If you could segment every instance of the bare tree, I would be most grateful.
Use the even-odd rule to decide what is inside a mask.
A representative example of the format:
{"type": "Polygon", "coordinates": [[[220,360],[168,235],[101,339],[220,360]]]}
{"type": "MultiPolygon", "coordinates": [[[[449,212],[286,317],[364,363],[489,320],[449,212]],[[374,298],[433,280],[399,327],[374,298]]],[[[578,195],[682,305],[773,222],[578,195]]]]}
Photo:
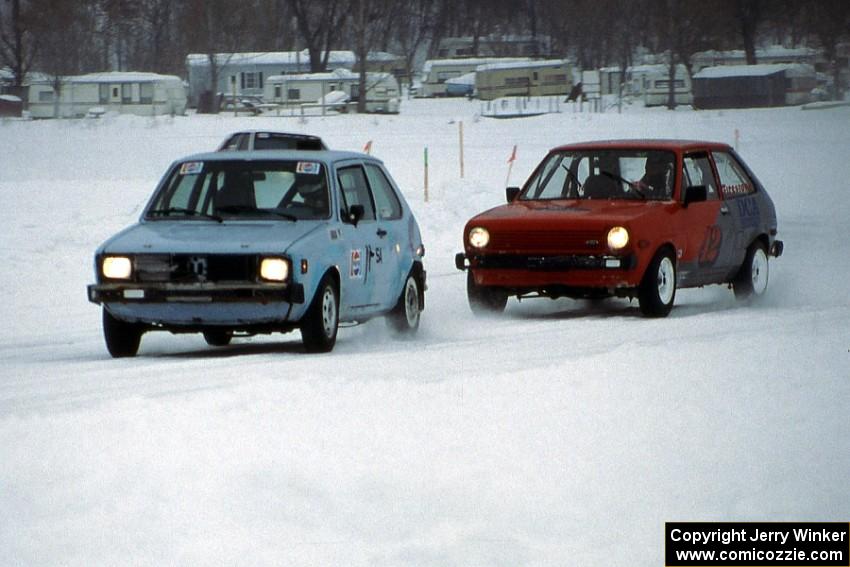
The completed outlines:
{"type": "Polygon", "coordinates": [[[26,76],[31,67],[37,51],[36,38],[34,34],[33,7],[27,0],[5,0],[0,6],[0,64],[8,66],[13,76],[13,86],[20,89],[25,82],[26,76]]]}
{"type": "Polygon", "coordinates": [[[258,18],[255,24],[255,32],[251,34],[254,41],[254,48],[258,51],[292,51],[296,49],[298,34],[294,9],[291,0],[255,0],[255,10],[259,13],[267,15],[267,17],[258,18]]]}
{"type": "Polygon", "coordinates": [[[396,4],[394,0],[354,0],[351,5],[353,14],[352,19],[352,29],[355,49],[356,65],[359,70],[357,112],[362,113],[366,111],[366,101],[368,93],[367,82],[367,65],[369,52],[379,43],[381,34],[385,32],[393,18],[392,12],[396,4]]]}
{"type": "Polygon", "coordinates": [[[436,15],[437,4],[435,0],[413,0],[408,6],[407,10],[399,20],[396,30],[395,38],[403,56],[407,80],[412,84],[414,71],[413,67],[416,54],[429,38],[432,32],[432,23],[436,15]]]}
{"type": "Polygon", "coordinates": [[[562,33],[567,35],[570,41],[575,47],[575,54],[580,67],[587,69],[598,68],[609,63],[617,50],[614,42],[620,40],[619,35],[623,31],[615,31],[617,16],[621,9],[620,3],[610,0],[572,0],[571,5],[561,8],[556,1],[552,9],[556,10],[563,9],[565,21],[562,33]]]}
{"type": "Polygon", "coordinates": [[[444,38],[449,36],[453,33],[452,22],[457,22],[457,13],[460,9],[461,3],[454,0],[436,0],[435,15],[431,29],[431,40],[428,51],[428,58],[432,59],[438,55],[439,45],[444,38]]]}
{"type": "Polygon", "coordinates": [[[682,63],[686,66],[688,73],[692,75],[693,66],[691,57],[698,52],[707,50],[717,45],[729,23],[729,18],[722,10],[722,0],[682,0],[683,9],[676,39],[676,50],[682,63]]]}
{"type": "Polygon", "coordinates": [[[66,77],[90,69],[93,40],[91,24],[94,18],[91,12],[92,5],[81,2],[68,3],[61,0],[39,0],[33,6],[38,16],[38,24],[34,31],[38,36],[39,51],[36,63],[41,71],[50,77],[54,94],[54,115],[59,117],[59,106],[66,77]]]}
{"type": "Polygon", "coordinates": [[[354,5],[340,0],[291,0],[299,33],[307,47],[311,72],[320,72],[326,70],[331,50],[339,30],[344,28],[344,24],[354,5]]]}
{"type": "Polygon", "coordinates": [[[833,90],[832,95],[835,100],[840,100],[843,95],[843,86],[841,82],[841,74],[842,62],[846,67],[846,58],[842,60],[838,53],[838,45],[843,41],[850,41],[850,3],[846,0],[819,0],[821,1],[806,4],[808,26],[817,39],[824,51],[824,57],[829,62],[833,75],[833,90]]]}
{"type": "Polygon", "coordinates": [[[556,0],[539,0],[539,4],[538,8],[541,20],[543,24],[542,30],[552,38],[554,50],[557,52],[566,53],[569,48],[573,46],[573,39],[571,36],[571,21],[572,17],[570,14],[573,2],[566,0],[562,1],[556,0]]]}
{"type": "Polygon", "coordinates": [[[618,99],[621,105],[623,94],[623,88],[627,70],[631,66],[634,51],[639,43],[642,31],[641,20],[641,15],[644,11],[640,2],[630,2],[613,9],[612,32],[609,36],[611,46],[609,50],[615,63],[620,70],[620,79],[617,89],[618,99]]]}
{"type": "MultiPolygon", "coordinates": [[[[718,42],[718,38],[723,37],[723,30],[728,27],[730,19],[722,9],[722,0],[680,0],[673,3],[671,15],[673,19],[671,30],[671,48],[677,62],[684,65],[689,78],[693,78],[693,65],[692,58],[696,53],[709,49],[718,42]]],[[[668,93],[668,106],[675,103],[674,85],[677,66],[671,65],[669,79],[670,85],[668,93]]]]}
{"type": "Polygon", "coordinates": [[[747,64],[753,65],[757,63],[756,50],[755,46],[757,34],[757,29],[762,17],[761,6],[761,0],[736,0],[735,5],[736,13],[740,27],[747,64]]]}
{"type": "Polygon", "coordinates": [[[138,4],[138,21],[143,31],[140,35],[140,41],[144,44],[137,47],[138,55],[135,59],[141,69],[159,72],[167,72],[172,70],[174,63],[172,58],[173,46],[174,9],[171,0],[142,0],[138,4]]]}
{"type": "Polygon", "coordinates": [[[526,9],[526,14],[528,18],[528,29],[535,46],[533,56],[539,56],[540,54],[538,50],[538,9],[539,0],[527,0],[526,9]]]}
{"type": "Polygon", "coordinates": [[[466,25],[467,29],[471,30],[472,36],[472,56],[476,57],[480,55],[480,39],[489,31],[491,23],[490,17],[492,13],[492,5],[486,0],[466,0],[468,22],[466,25]]]}
{"type": "Polygon", "coordinates": [[[209,71],[209,89],[204,97],[212,97],[206,110],[215,113],[219,112],[218,89],[220,72],[230,61],[234,53],[238,52],[244,41],[244,36],[250,28],[252,14],[249,4],[235,4],[227,0],[186,0],[184,7],[185,11],[182,15],[182,24],[187,35],[189,49],[195,52],[204,54],[209,71]]]}
{"type": "Polygon", "coordinates": [[[142,21],[143,3],[136,0],[92,0],[92,9],[96,11],[96,34],[98,38],[98,45],[102,53],[99,68],[114,68],[118,70],[126,70],[136,62],[136,52],[143,56],[145,52],[135,47],[140,43],[139,37],[145,35],[146,29],[142,21]]]}

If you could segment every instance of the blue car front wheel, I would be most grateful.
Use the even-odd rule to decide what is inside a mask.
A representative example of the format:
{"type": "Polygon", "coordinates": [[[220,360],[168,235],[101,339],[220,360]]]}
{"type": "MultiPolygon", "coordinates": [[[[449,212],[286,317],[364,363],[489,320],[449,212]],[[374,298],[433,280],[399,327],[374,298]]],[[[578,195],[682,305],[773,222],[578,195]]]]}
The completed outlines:
{"type": "Polygon", "coordinates": [[[133,357],[137,354],[144,329],[141,325],[125,322],[115,318],[104,308],[102,312],[102,323],[104,339],[109,353],[114,358],[118,358],[133,357]]]}

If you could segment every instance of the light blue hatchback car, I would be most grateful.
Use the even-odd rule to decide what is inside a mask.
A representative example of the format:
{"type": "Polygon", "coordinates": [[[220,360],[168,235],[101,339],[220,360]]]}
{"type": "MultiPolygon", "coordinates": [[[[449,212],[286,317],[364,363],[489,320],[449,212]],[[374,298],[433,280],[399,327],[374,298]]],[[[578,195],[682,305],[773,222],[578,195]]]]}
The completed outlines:
{"type": "Polygon", "coordinates": [[[427,276],[423,266],[424,249],[417,221],[382,162],[365,154],[333,151],[254,151],[234,153],[220,152],[196,155],[174,162],[161,181],[138,222],[106,241],[95,253],[96,283],[87,287],[89,300],[103,306],[103,331],[107,349],[113,357],[136,356],[142,335],[147,331],[200,332],[211,346],[227,346],[232,337],[300,329],[307,352],[327,352],[334,348],[339,322],[359,322],[385,315],[392,328],[405,335],[417,332],[423,307],[427,276]]]}

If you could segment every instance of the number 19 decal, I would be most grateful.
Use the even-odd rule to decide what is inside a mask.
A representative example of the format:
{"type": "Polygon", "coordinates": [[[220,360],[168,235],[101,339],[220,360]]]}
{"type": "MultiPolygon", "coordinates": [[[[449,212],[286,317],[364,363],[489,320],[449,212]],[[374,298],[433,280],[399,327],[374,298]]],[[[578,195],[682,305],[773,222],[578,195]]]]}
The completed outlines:
{"type": "Polygon", "coordinates": [[[719,256],[723,237],[720,227],[715,224],[706,228],[704,239],[699,252],[698,262],[701,267],[711,266],[715,264],[719,256]]]}

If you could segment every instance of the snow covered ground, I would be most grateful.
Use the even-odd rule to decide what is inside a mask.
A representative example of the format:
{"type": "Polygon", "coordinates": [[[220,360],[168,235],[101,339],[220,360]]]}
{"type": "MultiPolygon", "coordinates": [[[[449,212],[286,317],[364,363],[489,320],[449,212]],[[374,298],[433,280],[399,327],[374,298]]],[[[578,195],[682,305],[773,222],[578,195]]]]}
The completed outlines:
{"type": "Polygon", "coordinates": [[[405,101],[401,115],[309,118],[206,116],[151,118],[108,116],[100,120],[0,122],[0,422],[0,565],[413,565],[417,566],[662,565],[664,521],[848,521],[850,464],[850,262],[845,246],[850,215],[850,108],[703,111],[626,108],[623,114],[561,114],[514,120],[480,119],[475,101],[405,101]],[[240,340],[223,349],[208,348],[200,336],[145,335],[138,359],[111,360],[102,342],[99,309],[86,301],[85,285],[93,280],[92,253],[101,240],[134,221],[166,166],[178,156],[213,149],[228,133],[241,128],[275,128],[320,134],[334,148],[359,150],[369,140],[402,187],[422,225],[430,287],[420,335],[412,342],[394,340],[379,320],[342,331],[333,354],[304,355],[298,333],[240,340]],[[739,305],[725,287],[681,291],[669,319],[647,320],[625,299],[598,305],[566,300],[511,301],[504,318],[476,319],[466,308],[464,276],[452,266],[466,218],[502,201],[511,147],[519,145],[511,182],[518,185],[551,146],[586,139],[632,137],[704,138],[732,142],[738,129],[740,152],[772,193],[786,255],[772,263],[769,296],[758,306],[739,305]],[[457,122],[464,121],[465,178],[459,178],[457,122]],[[423,147],[430,157],[430,201],[423,201],[423,147]]]}

